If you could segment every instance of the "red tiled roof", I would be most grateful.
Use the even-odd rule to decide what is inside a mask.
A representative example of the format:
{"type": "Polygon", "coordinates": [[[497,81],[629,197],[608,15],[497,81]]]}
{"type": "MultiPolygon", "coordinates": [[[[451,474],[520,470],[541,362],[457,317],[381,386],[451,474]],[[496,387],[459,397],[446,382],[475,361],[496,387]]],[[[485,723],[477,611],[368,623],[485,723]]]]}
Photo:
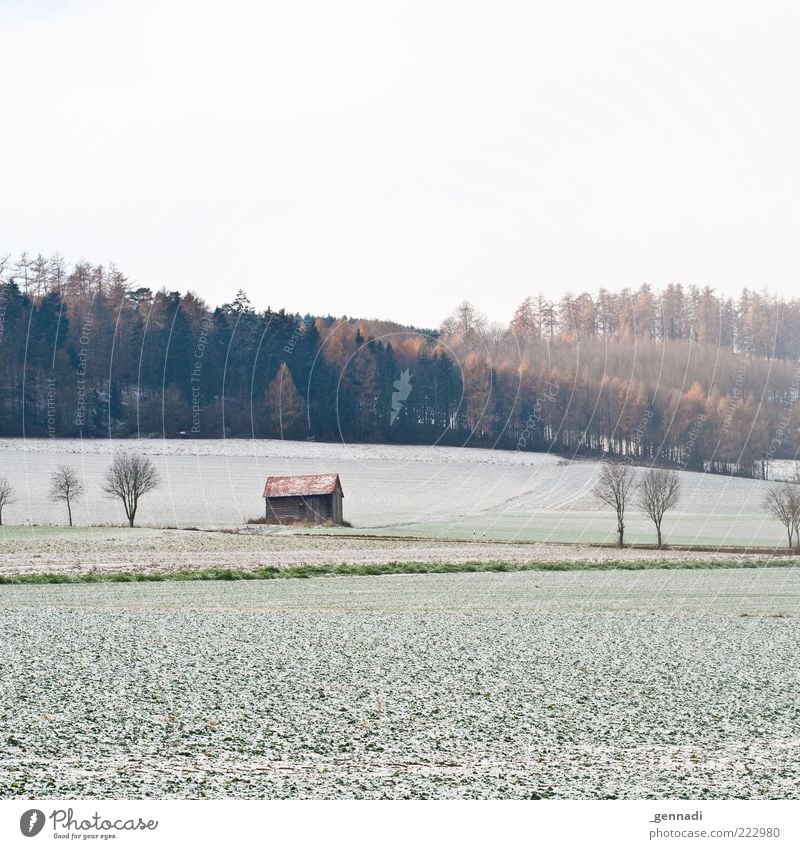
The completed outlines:
{"type": "Polygon", "coordinates": [[[267,478],[264,490],[263,497],[307,496],[331,494],[335,491],[336,487],[340,486],[338,473],[327,474],[296,476],[271,476],[267,478]]]}

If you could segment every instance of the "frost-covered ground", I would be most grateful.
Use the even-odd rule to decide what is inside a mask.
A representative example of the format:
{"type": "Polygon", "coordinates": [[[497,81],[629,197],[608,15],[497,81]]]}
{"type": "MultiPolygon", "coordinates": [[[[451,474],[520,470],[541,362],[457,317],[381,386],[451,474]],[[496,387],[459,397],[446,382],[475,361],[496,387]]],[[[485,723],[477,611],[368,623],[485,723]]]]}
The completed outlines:
{"type": "MultiPolygon", "coordinates": [[[[415,446],[340,445],[268,440],[187,441],[30,440],[0,440],[0,473],[10,478],[20,499],[3,514],[6,523],[64,524],[67,511],[47,498],[49,474],[56,465],[67,462],[77,467],[87,483],[87,493],[75,507],[75,521],[82,526],[124,523],[119,503],[107,499],[102,492],[102,478],[114,448],[140,449],[154,458],[163,476],[163,486],[142,501],[138,522],[151,526],[204,527],[239,524],[263,513],[262,488],[267,474],[340,473],[345,493],[345,516],[359,532],[460,539],[527,540],[546,542],[612,542],[615,532],[611,511],[598,509],[590,495],[599,464],[589,461],[565,461],[551,455],[503,451],[415,446]]],[[[665,538],[675,544],[784,545],[783,528],[761,510],[765,482],[683,472],[684,499],[665,521],[665,538]]],[[[652,525],[634,509],[628,517],[627,537],[630,542],[653,542],[652,525]]]]}
{"type": "Polygon", "coordinates": [[[0,792],[5,797],[340,797],[797,798],[800,785],[800,671],[796,658],[800,635],[800,571],[793,569],[435,575],[223,583],[0,587],[0,792]]]}

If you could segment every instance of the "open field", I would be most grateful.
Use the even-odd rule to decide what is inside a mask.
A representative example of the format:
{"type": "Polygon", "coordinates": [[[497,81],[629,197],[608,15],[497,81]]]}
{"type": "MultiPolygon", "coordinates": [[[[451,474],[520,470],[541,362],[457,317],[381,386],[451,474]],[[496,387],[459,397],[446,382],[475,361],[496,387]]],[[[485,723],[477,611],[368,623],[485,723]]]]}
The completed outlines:
{"type": "MultiPolygon", "coordinates": [[[[567,461],[548,454],[417,446],[340,445],[270,440],[182,441],[34,440],[0,439],[1,471],[14,483],[20,500],[5,511],[6,524],[65,524],[65,509],[47,499],[49,473],[60,463],[74,464],[87,483],[87,493],[74,508],[76,524],[100,526],[125,523],[119,504],[103,496],[102,478],[114,448],[138,449],[153,457],[164,479],[160,489],[142,500],[138,521],[142,525],[209,528],[238,525],[263,513],[262,488],[267,474],[298,474],[339,471],[345,491],[345,516],[359,533],[468,540],[474,538],[501,541],[607,543],[614,540],[614,520],[609,510],[597,510],[590,493],[599,465],[592,461],[567,461]]],[[[783,527],[766,517],[760,505],[767,484],[759,481],[683,472],[684,499],[665,521],[665,539],[676,545],[784,546],[783,527]]],[[[634,509],[627,520],[627,540],[636,543],[653,542],[652,525],[634,509]]],[[[88,544],[90,554],[101,532],[93,531],[88,544]]]]}
{"type": "Polygon", "coordinates": [[[800,570],[778,568],[753,570],[538,573],[399,576],[223,583],[0,587],[0,639],[5,650],[0,676],[0,791],[4,797],[352,797],[797,798],[800,785],[800,672],[795,658],[800,637],[800,570]]]}

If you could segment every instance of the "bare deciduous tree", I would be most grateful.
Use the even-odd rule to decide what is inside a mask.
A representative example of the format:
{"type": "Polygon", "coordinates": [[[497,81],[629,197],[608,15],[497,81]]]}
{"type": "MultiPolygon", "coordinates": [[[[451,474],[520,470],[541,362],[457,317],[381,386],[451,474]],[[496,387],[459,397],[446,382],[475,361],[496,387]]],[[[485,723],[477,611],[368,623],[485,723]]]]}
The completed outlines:
{"type": "Polygon", "coordinates": [[[155,467],[149,458],[137,453],[130,454],[124,453],[119,453],[114,456],[111,466],[106,473],[105,492],[111,497],[119,497],[122,501],[129,526],[133,527],[140,498],[144,495],[157,487],[160,483],[160,477],[155,467]]]}
{"type": "Polygon", "coordinates": [[[84,493],[84,487],[75,470],[71,466],[62,465],[55,470],[51,476],[50,498],[54,501],[66,501],[70,528],[72,526],[71,501],[84,493]]]}
{"type": "Polygon", "coordinates": [[[796,485],[788,483],[771,486],[763,500],[763,506],[766,511],[781,522],[787,530],[789,548],[792,548],[794,535],[797,534],[798,540],[800,546],[800,488],[796,485]]]}
{"type": "Polygon", "coordinates": [[[6,477],[0,477],[0,526],[2,526],[2,513],[4,508],[8,505],[15,502],[14,489],[6,477]]]}
{"type": "Polygon", "coordinates": [[[674,470],[656,469],[651,468],[644,477],[639,487],[638,494],[638,502],[640,507],[654,523],[657,532],[658,548],[662,548],[662,521],[666,512],[676,506],[680,498],[681,484],[678,473],[674,470]]]}
{"type": "Polygon", "coordinates": [[[614,509],[617,517],[618,546],[622,547],[624,543],[624,517],[626,508],[635,485],[635,475],[631,467],[623,463],[604,462],[601,467],[600,475],[593,488],[593,493],[596,499],[614,509]]]}

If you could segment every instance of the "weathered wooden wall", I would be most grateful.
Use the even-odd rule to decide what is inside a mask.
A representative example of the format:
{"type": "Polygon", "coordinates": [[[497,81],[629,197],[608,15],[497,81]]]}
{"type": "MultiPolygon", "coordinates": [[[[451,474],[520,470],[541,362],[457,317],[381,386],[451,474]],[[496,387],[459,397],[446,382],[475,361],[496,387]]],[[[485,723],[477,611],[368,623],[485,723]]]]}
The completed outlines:
{"type": "Polygon", "coordinates": [[[333,521],[341,524],[342,518],[342,503],[340,494],[336,493],[332,495],[304,496],[288,496],[267,498],[265,515],[268,519],[272,518],[282,521],[290,520],[316,522],[333,521]]]}

